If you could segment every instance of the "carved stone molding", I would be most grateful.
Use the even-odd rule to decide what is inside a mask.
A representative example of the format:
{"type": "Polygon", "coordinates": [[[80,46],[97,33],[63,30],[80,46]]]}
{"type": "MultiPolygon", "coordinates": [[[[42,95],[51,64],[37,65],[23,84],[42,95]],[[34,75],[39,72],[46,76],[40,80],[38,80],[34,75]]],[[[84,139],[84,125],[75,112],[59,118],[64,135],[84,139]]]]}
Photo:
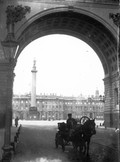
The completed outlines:
{"type": "Polygon", "coordinates": [[[8,31],[8,32],[12,33],[10,32],[14,33],[14,27],[15,23],[18,23],[16,22],[23,20],[21,19],[25,18],[26,13],[30,13],[30,9],[31,10],[29,6],[24,6],[24,7],[21,5],[16,6],[16,7],[13,5],[9,5],[6,10],[7,18],[6,23],[8,31]]]}
{"type": "Polygon", "coordinates": [[[120,27],[120,13],[115,13],[117,14],[110,13],[109,16],[109,18],[112,18],[114,23],[117,27],[120,27]]]}
{"type": "Polygon", "coordinates": [[[23,20],[21,19],[25,18],[26,13],[29,13],[30,11],[30,7],[26,6],[23,7],[22,5],[19,5],[15,7],[14,5],[9,5],[6,10],[7,19],[6,19],[7,35],[4,41],[2,41],[2,46],[5,47],[11,47],[9,48],[14,47],[16,46],[17,48],[17,44],[18,44],[16,40],[15,41],[14,30],[15,23],[18,23],[16,22],[23,20]]]}

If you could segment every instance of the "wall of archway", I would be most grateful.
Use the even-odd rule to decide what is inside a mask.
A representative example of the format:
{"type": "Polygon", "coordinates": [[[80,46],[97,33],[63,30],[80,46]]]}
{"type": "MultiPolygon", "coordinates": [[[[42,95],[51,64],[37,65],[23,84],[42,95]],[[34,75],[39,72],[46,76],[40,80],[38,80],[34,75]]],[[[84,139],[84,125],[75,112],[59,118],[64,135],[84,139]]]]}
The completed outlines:
{"type": "MultiPolygon", "coordinates": [[[[96,52],[103,66],[105,76],[104,80],[105,90],[105,125],[112,127],[118,127],[120,117],[119,114],[120,93],[119,88],[120,84],[117,64],[117,28],[112,19],[109,19],[109,13],[118,13],[119,7],[118,3],[109,3],[107,4],[105,0],[99,3],[92,1],[92,3],[86,2],[80,3],[76,1],[66,1],[62,2],[57,0],[53,5],[52,0],[50,2],[46,1],[32,1],[14,0],[10,1],[8,0],[4,1],[0,0],[0,18],[1,26],[0,35],[1,39],[0,50],[0,128],[3,127],[5,128],[4,141],[4,152],[10,153],[11,149],[10,143],[11,139],[11,132],[12,110],[13,83],[14,79],[14,68],[18,58],[20,54],[24,47],[34,40],[40,37],[50,34],[68,34],[83,40],[91,46],[96,52]],[[32,10],[29,14],[25,15],[25,9],[23,6],[21,11],[19,17],[16,13],[11,15],[11,11],[7,16],[6,14],[6,10],[9,5],[13,5],[19,7],[18,5],[27,5],[27,7],[32,10]],[[17,46],[12,45],[15,43],[20,45],[16,54],[15,51],[17,46]],[[14,18],[14,16],[20,18],[18,23],[14,18]],[[6,24],[6,20],[10,20],[10,24],[6,24]],[[13,28],[13,22],[15,26],[13,28]],[[4,45],[1,43],[5,43],[4,45]]],[[[16,11],[14,7],[12,11],[16,11]]]]}
{"type": "Polygon", "coordinates": [[[27,45],[32,41],[40,37],[51,34],[67,34],[78,38],[84,41],[88,44],[95,50],[97,54],[100,59],[103,66],[105,76],[104,80],[105,88],[105,115],[106,125],[110,126],[115,125],[112,123],[115,123],[114,118],[116,118],[116,112],[118,116],[115,100],[115,89],[118,88],[117,64],[117,45],[115,37],[113,35],[103,24],[89,16],[71,11],[62,11],[60,12],[56,12],[50,13],[39,18],[34,20],[30,23],[28,20],[28,25],[20,35],[18,38],[19,45],[19,49],[17,54],[16,57],[16,61],[20,54],[20,53],[26,45],[27,45]]]}
{"type": "Polygon", "coordinates": [[[107,28],[97,21],[90,17],[85,15],[67,11],[63,11],[63,12],[50,13],[41,17],[30,24],[29,25],[21,34],[21,36],[19,36],[18,41],[20,46],[18,54],[16,58],[18,57],[21,50],[28,44],[33,40],[45,35],[52,34],[66,34],[74,36],[79,38],[86,42],[95,50],[99,57],[103,65],[105,74],[109,74],[116,70],[117,67],[115,66],[116,64],[116,41],[114,37],[107,28]],[[110,68],[111,63],[114,64],[110,68]]]}

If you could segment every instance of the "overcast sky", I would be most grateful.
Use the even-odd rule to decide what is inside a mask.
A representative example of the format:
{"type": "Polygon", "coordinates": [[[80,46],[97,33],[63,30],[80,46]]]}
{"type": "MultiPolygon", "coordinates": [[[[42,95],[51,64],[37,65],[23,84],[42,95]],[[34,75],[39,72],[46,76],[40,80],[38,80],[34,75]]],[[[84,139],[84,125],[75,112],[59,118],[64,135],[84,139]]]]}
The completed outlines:
{"type": "Polygon", "coordinates": [[[63,35],[58,35],[54,34],[56,35],[51,35],[42,37],[34,41],[24,48],[18,59],[17,64],[15,68],[15,74],[16,76],[14,82],[14,94],[20,94],[29,93],[31,90],[31,82],[32,76],[31,71],[33,64],[33,60],[36,59],[37,77],[37,94],[44,93],[48,94],[52,93],[56,93],[58,95],[69,96],[73,96],[71,95],[77,96],[81,94],[86,95],[94,95],[97,88],[103,96],[104,92],[104,82],[103,84],[104,73],[102,65],[97,55],[90,46],[89,46],[84,42],[77,38],[71,36],[63,35]]]}

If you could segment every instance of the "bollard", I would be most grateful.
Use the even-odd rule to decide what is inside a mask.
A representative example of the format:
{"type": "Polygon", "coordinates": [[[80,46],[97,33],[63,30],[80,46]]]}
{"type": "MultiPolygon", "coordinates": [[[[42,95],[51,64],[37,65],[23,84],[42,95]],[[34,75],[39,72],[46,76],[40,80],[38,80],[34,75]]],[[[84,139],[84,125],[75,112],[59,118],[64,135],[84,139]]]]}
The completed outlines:
{"type": "Polygon", "coordinates": [[[9,143],[11,144],[13,153],[15,154],[15,143],[13,142],[9,143]]]}
{"type": "Polygon", "coordinates": [[[14,136],[14,142],[18,143],[17,142],[17,138],[18,137],[14,136]]]}
{"type": "Polygon", "coordinates": [[[16,133],[16,137],[18,138],[19,137],[19,133],[17,131],[16,133]]]}

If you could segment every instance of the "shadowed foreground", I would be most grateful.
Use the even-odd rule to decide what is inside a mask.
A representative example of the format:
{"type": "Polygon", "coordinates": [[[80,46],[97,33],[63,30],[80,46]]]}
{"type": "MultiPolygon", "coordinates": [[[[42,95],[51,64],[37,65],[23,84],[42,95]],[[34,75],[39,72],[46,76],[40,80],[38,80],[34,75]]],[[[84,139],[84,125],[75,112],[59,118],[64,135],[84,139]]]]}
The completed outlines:
{"type": "Polygon", "coordinates": [[[67,162],[69,161],[66,153],[65,152],[63,153],[61,149],[61,147],[59,150],[55,148],[54,140],[55,138],[56,128],[53,126],[29,126],[25,127],[26,126],[22,127],[20,137],[20,142],[18,145],[17,152],[14,158],[13,157],[13,162],[67,162]]]}
{"type": "Polygon", "coordinates": [[[115,150],[119,150],[118,140],[119,138],[119,134],[115,133],[115,131],[111,129],[98,128],[96,129],[97,133],[97,134],[92,137],[90,145],[90,157],[84,159],[78,158],[76,160],[76,156],[71,146],[67,147],[65,152],[62,152],[60,145],[58,149],[55,148],[55,135],[57,130],[57,124],[53,125],[43,125],[40,121],[41,125],[35,125],[27,125],[23,124],[20,135],[20,141],[17,147],[17,150],[16,154],[13,159],[12,162],[77,162],[75,161],[84,162],[119,162],[119,160],[118,151],[116,152],[115,150]]]}

